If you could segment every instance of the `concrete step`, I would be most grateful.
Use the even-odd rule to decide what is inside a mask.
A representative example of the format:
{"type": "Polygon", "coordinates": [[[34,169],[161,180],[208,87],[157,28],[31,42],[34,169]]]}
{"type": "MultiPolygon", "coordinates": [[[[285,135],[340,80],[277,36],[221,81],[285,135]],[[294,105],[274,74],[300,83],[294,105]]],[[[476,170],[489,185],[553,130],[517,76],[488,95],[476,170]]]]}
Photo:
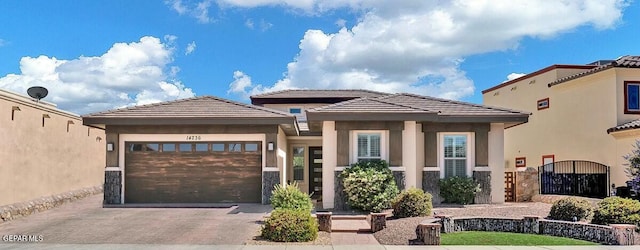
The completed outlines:
{"type": "Polygon", "coordinates": [[[332,220],[367,220],[367,216],[365,215],[332,215],[332,220]]]}
{"type": "Polygon", "coordinates": [[[332,232],[371,232],[371,228],[368,222],[364,219],[340,219],[336,220],[332,218],[332,232]]]}

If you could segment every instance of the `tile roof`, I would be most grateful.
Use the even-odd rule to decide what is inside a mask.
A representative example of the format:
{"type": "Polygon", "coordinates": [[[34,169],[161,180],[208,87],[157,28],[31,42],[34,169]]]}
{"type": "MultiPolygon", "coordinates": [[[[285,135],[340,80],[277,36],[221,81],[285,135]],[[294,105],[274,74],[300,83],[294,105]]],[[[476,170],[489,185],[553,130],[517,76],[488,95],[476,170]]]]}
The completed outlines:
{"type": "Polygon", "coordinates": [[[197,97],[131,107],[90,114],[83,116],[85,118],[283,118],[294,117],[289,114],[284,112],[253,105],[245,104],[211,96],[197,97]]]}
{"type": "Polygon", "coordinates": [[[419,108],[392,103],[376,98],[362,97],[364,98],[359,98],[334,104],[307,110],[308,112],[315,113],[321,112],[326,113],[391,113],[389,112],[398,113],[425,113],[430,111],[419,108]]]}
{"type": "Polygon", "coordinates": [[[380,99],[389,102],[421,109],[436,112],[440,115],[457,116],[512,116],[529,115],[529,113],[509,109],[493,107],[489,106],[444,99],[405,93],[401,93],[399,94],[389,95],[378,98],[380,99]]]}
{"type": "Polygon", "coordinates": [[[385,95],[386,93],[379,92],[367,90],[357,89],[291,89],[289,90],[285,90],[260,94],[251,96],[251,99],[274,98],[350,98],[371,97],[375,97],[385,95]]]}
{"type": "Polygon", "coordinates": [[[636,120],[635,120],[625,123],[624,123],[615,127],[609,128],[607,131],[607,133],[609,133],[627,130],[636,129],[640,128],[640,119],[636,120]]]}
{"type": "Polygon", "coordinates": [[[580,73],[561,78],[554,81],[548,84],[549,87],[563,83],[572,80],[599,72],[612,68],[640,68],[640,56],[630,56],[626,55],[628,56],[623,56],[615,60],[610,63],[600,66],[594,68],[580,73]]]}
{"type": "Polygon", "coordinates": [[[307,117],[311,120],[315,120],[320,121],[324,120],[377,121],[408,121],[439,122],[478,122],[482,123],[493,122],[500,122],[507,123],[509,127],[527,122],[530,114],[518,111],[455,101],[411,94],[401,93],[371,98],[365,97],[307,110],[307,117]]]}

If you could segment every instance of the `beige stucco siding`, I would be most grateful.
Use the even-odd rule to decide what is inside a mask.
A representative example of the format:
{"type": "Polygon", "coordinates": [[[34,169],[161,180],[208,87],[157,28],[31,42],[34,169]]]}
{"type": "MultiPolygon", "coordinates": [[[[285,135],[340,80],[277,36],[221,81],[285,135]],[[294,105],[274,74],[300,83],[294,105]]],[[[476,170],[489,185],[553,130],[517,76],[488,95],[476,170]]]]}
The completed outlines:
{"type": "MultiPolygon", "coordinates": [[[[634,150],[634,145],[636,145],[636,140],[640,140],[640,129],[633,129],[635,130],[630,130],[618,132],[612,134],[616,140],[616,151],[620,153],[619,157],[615,157],[615,165],[620,167],[616,170],[620,171],[624,171],[628,165],[628,161],[623,158],[634,150]]],[[[623,183],[629,179],[624,172],[615,176],[611,175],[612,179],[612,183],[616,183],[617,186],[621,184],[617,183],[623,183]]]]}
{"type": "Polygon", "coordinates": [[[286,164],[288,160],[288,147],[286,135],[283,130],[279,127],[278,126],[277,143],[277,166],[279,170],[280,174],[280,183],[287,183],[287,168],[286,170],[287,165],[286,164]]]}
{"type": "Polygon", "coordinates": [[[0,95],[0,137],[2,141],[0,148],[1,171],[0,178],[0,206],[17,203],[89,187],[102,185],[105,157],[104,151],[105,143],[105,135],[103,130],[83,126],[79,116],[60,110],[51,105],[39,104],[28,98],[2,91],[0,95]],[[10,120],[13,106],[20,108],[14,112],[14,119],[10,120]],[[44,127],[42,126],[43,114],[47,114],[51,118],[45,118],[44,127]]]}
{"type": "Polygon", "coordinates": [[[530,84],[533,79],[529,78],[508,86],[485,93],[483,96],[485,105],[504,107],[531,112],[528,123],[513,127],[505,130],[505,162],[507,171],[515,171],[515,157],[526,157],[527,167],[537,167],[542,165],[542,155],[554,155],[555,161],[572,160],[584,160],[596,162],[611,166],[611,182],[622,186],[627,178],[620,160],[624,154],[628,154],[628,147],[621,145],[629,142],[617,140],[605,131],[610,128],[628,121],[640,118],[640,115],[624,115],[624,81],[640,80],[640,71],[636,69],[621,69],[615,68],[585,76],[550,87],[546,85],[560,77],[571,75],[568,69],[557,69],[535,76],[535,83],[530,84]],[[537,99],[549,98],[549,109],[537,110],[537,99]],[[517,86],[516,90],[511,90],[513,86],[517,86]]]}

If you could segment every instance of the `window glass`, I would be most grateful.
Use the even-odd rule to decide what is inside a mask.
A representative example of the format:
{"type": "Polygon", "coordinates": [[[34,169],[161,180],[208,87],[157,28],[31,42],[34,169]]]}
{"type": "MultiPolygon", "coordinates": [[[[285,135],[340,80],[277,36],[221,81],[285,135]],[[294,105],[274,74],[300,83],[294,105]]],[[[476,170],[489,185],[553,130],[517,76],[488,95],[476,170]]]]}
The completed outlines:
{"type": "Polygon", "coordinates": [[[130,144],[130,146],[129,151],[133,152],[138,151],[143,151],[144,145],[142,144],[130,144]]]}
{"type": "Polygon", "coordinates": [[[179,144],[179,151],[182,152],[191,152],[192,150],[192,144],[179,144]]]}
{"type": "Polygon", "coordinates": [[[301,114],[302,112],[301,108],[290,108],[289,111],[289,113],[294,114],[301,114]]]}
{"type": "Polygon", "coordinates": [[[146,144],[145,152],[146,151],[155,151],[155,152],[159,151],[159,144],[155,143],[151,144],[146,144]]]}
{"type": "Polygon", "coordinates": [[[293,147],[293,168],[294,172],[293,174],[294,180],[298,181],[304,180],[304,174],[305,156],[304,147],[293,147]]]}
{"type": "Polygon", "coordinates": [[[175,152],[176,150],[175,144],[171,143],[172,144],[163,144],[163,152],[175,152]]]}
{"type": "Polygon", "coordinates": [[[467,136],[463,135],[445,135],[443,138],[444,171],[445,178],[455,176],[467,176],[466,168],[467,162],[467,136]]]}
{"type": "Polygon", "coordinates": [[[199,152],[207,152],[208,150],[208,144],[206,143],[196,143],[195,146],[196,151],[199,152]]]}
{"type": "Polygon", "coordinates": [[[357,143],[358,161],[365,160],[377,159],[381,159],[381,136],[378,132],[374,134],[358,134],[357,139],[357,143]]]}
{"type": "Polygon", "coordinates": [[[627,106],[628,110],[636,111],[640,111],[640,84],[628,84],[627,87],[627,106]]]}
{"type": "Polygon", "coordinates": [[[242,152],[242,147],[241,149],[242,144],[238,143],[231,143],[227,144],[229,145],[229,152],[242,152]]]}
{"type": "Polygon", "coordinates": [[[213,143],[212,146],[212,151],[217,152],[224,152],[225,150],[225,144],[223,143],[213,143]]]}
{"type": "Polygon", "coordinates": [[[253,152],[258,151],[258,144],[256,143],[246,143],[245,146],[245,152],[253,152]]]}

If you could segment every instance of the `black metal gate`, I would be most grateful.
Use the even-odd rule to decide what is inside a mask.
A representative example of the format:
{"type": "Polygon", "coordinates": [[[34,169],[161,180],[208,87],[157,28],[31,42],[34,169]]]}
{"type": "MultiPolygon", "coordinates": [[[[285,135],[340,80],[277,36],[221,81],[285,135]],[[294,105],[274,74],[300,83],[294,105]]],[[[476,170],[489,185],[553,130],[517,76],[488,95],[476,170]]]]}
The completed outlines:
{"type": "Polygon", "coordinates": [[[606,198],[609,194],[609,167],[599,163],[587,161],[561,161],[557,162],[551,163],[539,167],[540,181],[540,194],[570,195],[594,198],[606,198]]]}

